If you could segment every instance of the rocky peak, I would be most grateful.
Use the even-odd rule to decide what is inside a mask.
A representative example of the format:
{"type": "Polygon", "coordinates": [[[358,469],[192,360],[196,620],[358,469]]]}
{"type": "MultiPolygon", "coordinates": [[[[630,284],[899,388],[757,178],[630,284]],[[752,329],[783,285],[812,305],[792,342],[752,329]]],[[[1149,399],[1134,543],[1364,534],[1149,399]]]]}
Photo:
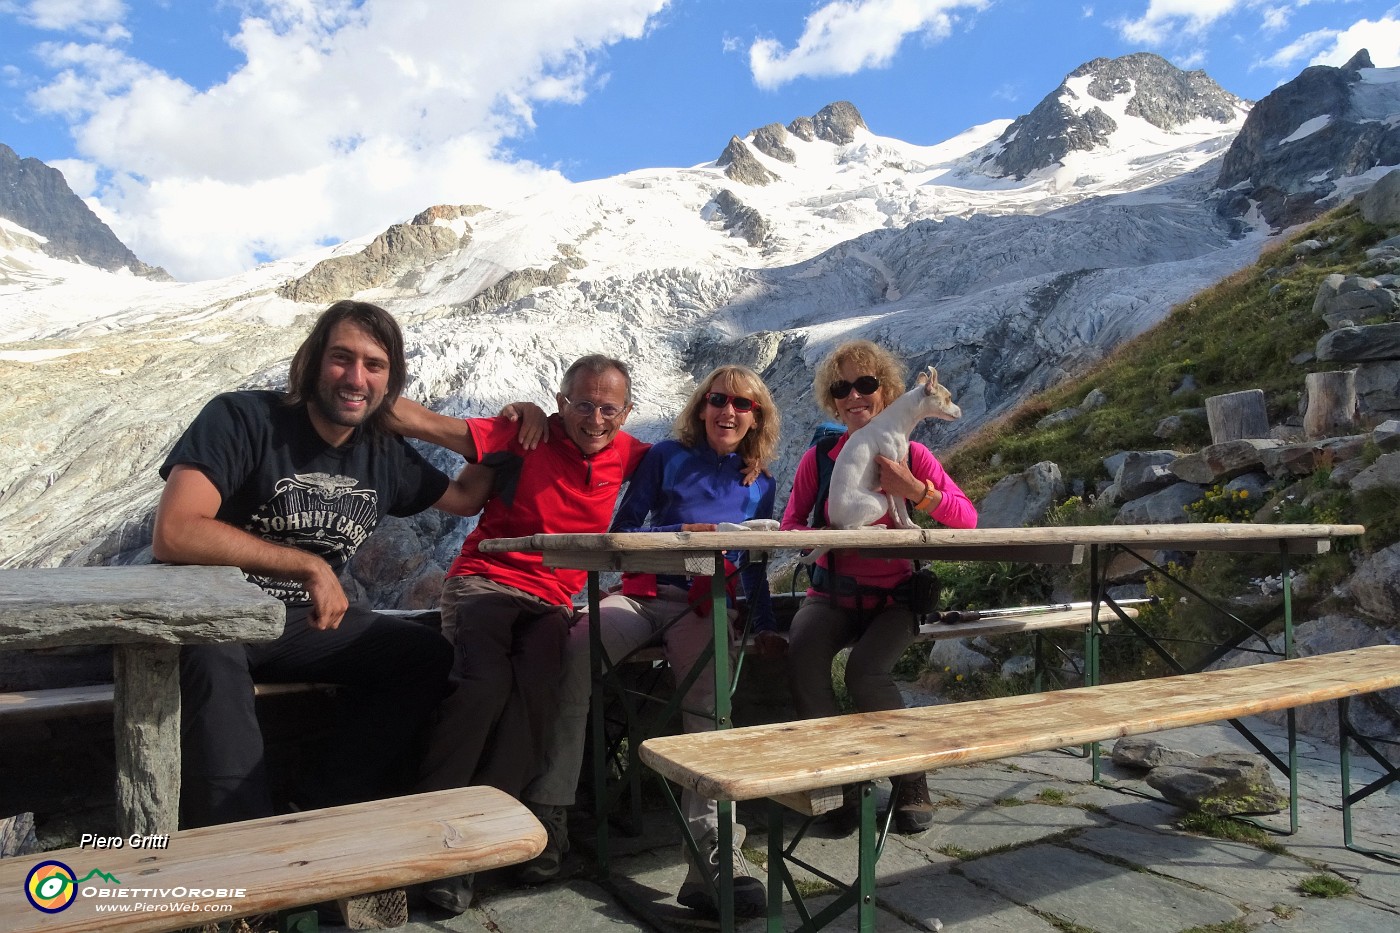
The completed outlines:
{"type": "Polygon", "coordinates": [[[780,123],[772,123],[754,130],[752,134],[754,148],[766,155],[779,161],[792,164],[797,160],[795,154],[786,144],[788,133],[780,123]]]}
{"type": "Polygon", "coordinates": [[[1400,128],[1379,117],[1400,102],[1400,88],[1391,83],[1368,83],[1361,72],[1372,67],[1369,55],[1363,48],[1344,67],[1312,66],[1256,103],[1223,160],[1216,187],[1230,191],[1219,206],[1224,216],[1242,216],[1256,204],[1270,224],[1280,227],[1302,222],[1321,210],[1319,203],[1336,190],[1336,178],[1364,173],[1375,166],[1400,164],[1400,128]]]}
{"type": "Polygon", "coordinates": [[[733,181],[745,184],[762,186],[778,180],[778,176],[763,166],[744,141],[734,135],[729,142],[724,151],[717,160],[716,164],[725,170],[725,175],[733,181]]]}
{"type": "Polygon", "coordinates": [[[839,145],[846,145],[854,141],[856,128],[868,128],[856,107],[848,101],[839,101],[828,105],[811,117],[799,117],[787,126],[788,131],[799,138],[809,142],[819,139],[839,145]]]}
{"type": "Polygon", "coordinates": [[[135,274],[161,280],[170,280],[164,269],[150,266],[139,260],[69,187],[61,172],[34,158],[21,158],[6,145],[0,143],[0,215],[48,240],[38,247],[47,255],[60,260],[83,263],[110,271],[125,269],[135,274]]]}
{"type": "Polygon", "coordinates": [[[1091,99],[1106,102],[1130,95],[1123,111],[1168,131],[1200,118],[1225,123],[1234,120],[1246,103],[1222,89],[1203,71],[1184,72],[1153,53],[1136,53],[1115,59],[1097,58],[1075,69],[1056,90],[1050,93],[1029,113],[1017,119],[1000,137],[1001,148],[991,159],[998,174],[1022,177],[1061,161],[1070,151],[1089,151],[1106,143],[1118,124],[1097,105],[1085,106],[1070,84],[1081,85],[1080,79],[1089,78],[1085,91],[1091,99]]]}

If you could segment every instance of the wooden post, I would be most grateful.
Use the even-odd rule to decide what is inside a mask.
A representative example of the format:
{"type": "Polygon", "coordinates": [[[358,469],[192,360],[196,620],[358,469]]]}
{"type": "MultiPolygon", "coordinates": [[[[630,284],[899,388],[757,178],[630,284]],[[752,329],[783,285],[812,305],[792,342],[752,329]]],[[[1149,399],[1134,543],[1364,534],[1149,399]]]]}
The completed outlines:
{"type": "Polygon", "coordinates": [[[1266,438],[1270,435],[1263,390],[1254,389],[1210,397],[1205,400],[1206,409],[1212,444],[1218,444],[1234,440],[1266,438]]]}
{"type": "Polygon", "coordinates": [[[1359,414],[1355,381],[1356,369],[1315,373],[1308,374],[1305,379],[1306,405],[1303,422],[1305,436],[1311,440],[1350,430],[1355,424],[1359,414]]]}
{"type": "Polygon", "coordinates": [[[121,644],[114,646],[114,723],[117,784],[116,795],[118,829],[123,835],[165,833],[177,831],[180,788],[180,726],[179,645],[121,644]]]}

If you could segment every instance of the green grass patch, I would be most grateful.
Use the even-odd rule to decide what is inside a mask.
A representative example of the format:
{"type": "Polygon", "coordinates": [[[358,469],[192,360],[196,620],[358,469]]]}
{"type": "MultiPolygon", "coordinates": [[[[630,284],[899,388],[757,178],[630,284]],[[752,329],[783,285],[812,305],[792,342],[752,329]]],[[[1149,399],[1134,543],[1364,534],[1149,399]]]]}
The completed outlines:
{"type": "Polygon", "coordinates": [[[1044,804],[1059,805],[1067,803],[1070,799],[1071,795],[1065,791],[1055,788],[1045,788],[1036,795],[1036,800],[1044,804]]]}
{"type": "Polygon", "coordinates": [[[1299,884],[1299,889],[1305,896],[1324,898],[1331,898],[1347,896],[1354,892],[1352,885],[1336,875],[1330,874],[1316,874],[1303,879],[1299,884]]]}

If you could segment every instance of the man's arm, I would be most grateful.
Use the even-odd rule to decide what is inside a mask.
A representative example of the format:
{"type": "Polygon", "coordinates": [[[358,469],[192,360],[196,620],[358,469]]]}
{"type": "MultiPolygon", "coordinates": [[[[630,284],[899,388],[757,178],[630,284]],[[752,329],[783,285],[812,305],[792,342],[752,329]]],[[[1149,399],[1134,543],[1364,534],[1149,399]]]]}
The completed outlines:
{"type": "Polygon", "coordinates": [[[435,508],[460,516],[475,516],[484,506],[491,493],[495,472],[493,468],[469,463],[450,484],[440,499],[433,504],[435,508]]]}
{"type": "MultiPolygon", "coordinates": [[[[475,442],[465,420],[436,413],[417,402],[399,397],[391,408],[387,427],[402,436],[422,440],[459,453],[470,463],[479,459],[475,442]]],[[[534,403],[519,401],[508,404],[498,415],[518,423],[517,439],[526,450],[534,449],[547,435],[547,415],[534,403]]]]}
{"type": "Polygon", "coordinates": [[[188,464],[178,464],[171,469],[156,514],[153,536],[153,556],[167,563],[236,566],[247,572],[302,582],[314,608],[308,622],[315,629],[337,628],[349,604],[334,572],[324,560],[311,553],[266,541],[215,518],[223,498],[203,470],[188,464]]]}
{"type": "Polygon", "coordinates": [[[477,448],[464,419],[450,417],[434,412],[417,402],[399,396],[392,406],[387,424],[389,429],[402,436],[422,440],[455,451],[472,463],[477,459],[477,448]]]}

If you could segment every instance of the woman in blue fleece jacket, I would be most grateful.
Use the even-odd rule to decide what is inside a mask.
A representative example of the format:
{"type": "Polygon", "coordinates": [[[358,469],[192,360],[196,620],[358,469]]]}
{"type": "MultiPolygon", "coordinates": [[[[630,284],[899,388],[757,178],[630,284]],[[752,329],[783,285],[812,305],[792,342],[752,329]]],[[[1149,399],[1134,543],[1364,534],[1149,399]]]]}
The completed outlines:
{"type": "MultiPolygon", "coordinates": [[[[777,447],[780,418],[762,378],[745,366],[720,366],[701,381],[674,423],[675,439],[654,444],[635,472],[612,525],[613,532],[714,531],[718,523],[773,518],[776,484],[766,468],[777,447]]],[[[625,574],[621,593],[608,596],[600,604],[600,636],[610,658],[616,659],[649,642],[659,641],[677,680],[683,679],[712,641],[713,626],[708,616],[708,578],[700,580],[695,601],[690,596],[692,581],[684,576],[625,574]]],[[[567,845],[564,808],[572,804],[581,766],[590,687],[588,618],[582,617],[570,630],[559,718],[542,775],[525,790],[524,799],[549,830],[549,846],[521,872],[526,881],[543,881],[558,874],[567,845]]],[[[713,880],[718,869],[716,804],[685,791],[681,803],[705,864],[692,866],[677,898],[682,905],[710,913],[716,909],[705,874],[713,880]]],[[[741,571],[755,631],[774,628],[767,581],[761,565],[741,571]]],[[[743,858],[736,858],[735,910],[749,916],[763,913],[766,903],[762,883],[751,877],[738,877],[743,858]]],[[[713,664],[707,664],[684,697],[685,710],[713,710],[715,695],[713,664]]],[[[712,717],[683,711],[682,722],[686,732],[714,729],[712,717]]],[[[743,843],[742,828],[735,826],[735,850],[743,843]]]]}

